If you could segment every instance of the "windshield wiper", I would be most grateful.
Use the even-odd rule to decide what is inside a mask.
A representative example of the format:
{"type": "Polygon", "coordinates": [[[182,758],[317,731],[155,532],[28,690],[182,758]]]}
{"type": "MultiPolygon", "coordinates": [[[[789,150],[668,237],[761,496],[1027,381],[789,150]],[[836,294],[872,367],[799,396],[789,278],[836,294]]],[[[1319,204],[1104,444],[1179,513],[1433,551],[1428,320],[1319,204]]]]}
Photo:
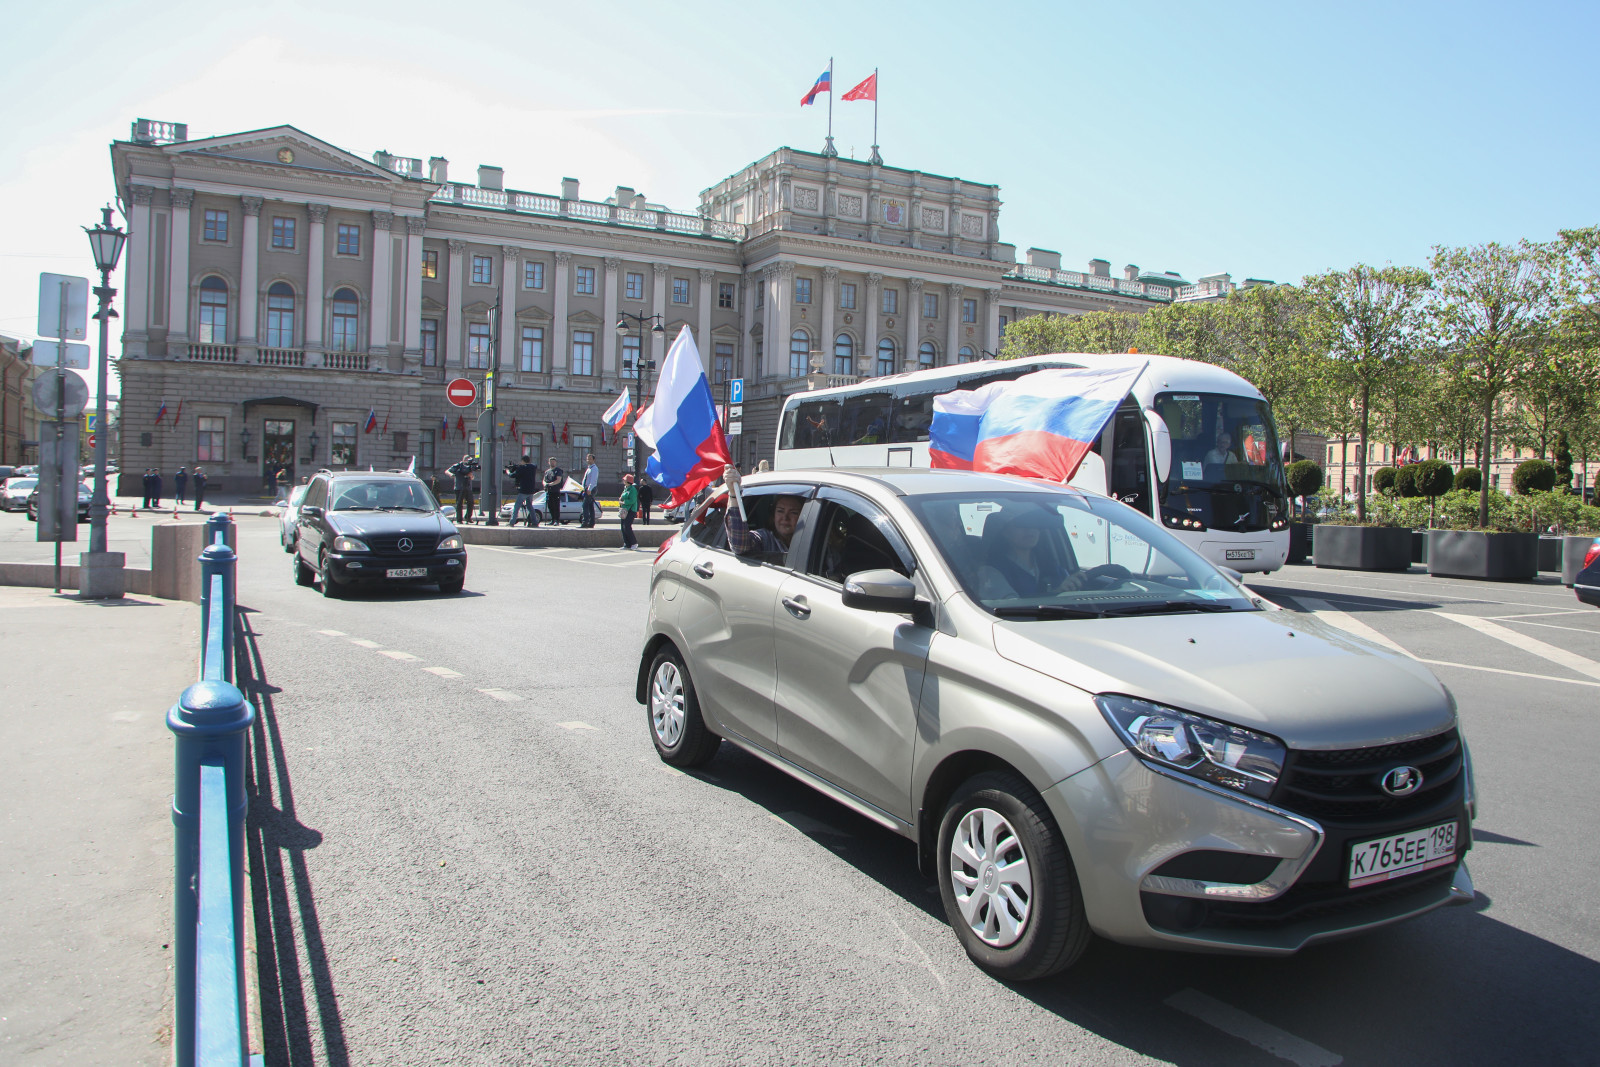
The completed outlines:
{"type": "Polygon", "coordinates": [[[387,511],[401,511],[399,510],[422,512],[427,512],[433,510],[427,508],[411,505],[392,505],[380,507],[378,510],[387,511]]]}
{"type": "Polygon", "coordinates": [[[345,505],[334,508],[335,511],[360,511],[365,510],[370,511],[379,509],[366,505],[345,505]]]}
{"type": "Polygon", "coordinates": [[[1103,618],[1107,613],[1103,611],[1057,605],[1038,605],[1025,607],[1000,607],[993,609],[994,614],[1002,618],[1037,619],[1070,619],[1103,618]]]}
{"type": "Polygon", "coordinates": [[[1204,612],[1229,612],[1235,610],[1230,605],[1209,601],[1184,601],[1108,607],[1103,613],[1108,616],[1123,616],[1174,613],[1189,611],[1204,612]]]}

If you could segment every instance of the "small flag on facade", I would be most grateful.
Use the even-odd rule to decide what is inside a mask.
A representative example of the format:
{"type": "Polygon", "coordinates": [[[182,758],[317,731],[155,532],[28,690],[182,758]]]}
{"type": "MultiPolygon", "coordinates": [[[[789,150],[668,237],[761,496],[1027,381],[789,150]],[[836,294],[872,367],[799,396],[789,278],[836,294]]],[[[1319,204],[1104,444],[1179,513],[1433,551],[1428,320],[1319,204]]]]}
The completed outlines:
{"type": "Polygon", "coordinates": [[[619,397],[607,408],[602,417],[602,421],[615,432],[620,430],[632,412],[633,407],[629,388],[625,387],[619,397]]]}
{"type": "Polygon", "coordinates": [[[464,422],[464,418],[462,416],[458,416],[456,427],[457,431],[462,438],[465,439],[466,433],[464,422]]]}
{"type": "Polygon", "coordinates": [[[569,427],[570,423],[563,423],[563,426],[561,436],[562,443],[570,443],[569,427]]]}
{"type": "Polygon", "coordinates": [[[160,425],[167,412],[167,403],[163,397],[155,419],[154,425],[160,425]]]}
{"type": "Polygon", "coordinates": [[[378,421],[375,413],[375,409],[369,408],[369,413],[364,426],[364,432],[370,434],[378,425],[378,421]]]}

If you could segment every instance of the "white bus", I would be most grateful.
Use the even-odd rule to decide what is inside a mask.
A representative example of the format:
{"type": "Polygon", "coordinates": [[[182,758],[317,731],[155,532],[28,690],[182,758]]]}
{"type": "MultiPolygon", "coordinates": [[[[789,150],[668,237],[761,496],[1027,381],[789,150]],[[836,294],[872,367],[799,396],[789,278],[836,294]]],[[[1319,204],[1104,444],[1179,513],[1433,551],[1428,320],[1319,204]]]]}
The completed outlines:
{"type": "Polygon", "coordinates": [[[1148,361],[1071,484],[1114,497],[1151,516],[1213,563],[1244,571],[1274,571],[1285,563],[1289,545],[1287,488],[1272,414],[1261,393],[1242,377],[1215,365],[1160,355],[1055,354],[1003,361],[990,360],[864,380],[855,384],[794,394],[786,399],[773,463],[776,469],[843,466],[929,466],[928,434],[934,396],[1053,368],[1106,366],[1148,361]]]}

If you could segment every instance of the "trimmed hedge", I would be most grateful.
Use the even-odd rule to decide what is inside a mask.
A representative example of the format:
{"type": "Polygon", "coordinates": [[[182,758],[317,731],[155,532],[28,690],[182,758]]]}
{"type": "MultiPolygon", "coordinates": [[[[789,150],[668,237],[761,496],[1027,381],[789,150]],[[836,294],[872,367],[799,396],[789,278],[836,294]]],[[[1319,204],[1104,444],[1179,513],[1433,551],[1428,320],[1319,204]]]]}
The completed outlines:
{"type": "Polygon", "coordinates": [[[1454,490],[1465,490],[1473,492],[1479,491],[1482,486],[1482,475],[1480,469],[1473,467],[1463,467],[1454,477],[1453,486],[1454,490]]]}
{"type": "Polygon", "coordinates": [[[1415,483],[1419,495],[1430,498],[1436,498],[1450,491],[1454,486],[1454,473],[1449,464],[1442,460],[1430,459],[1415,465],[1415,483]]]}
{"type": "Polygon", "coordinates": [[[1384,466],[1376,469],[1373,474],[1373,487],[1376,492],[1386,492],[1394,488],[1398,472],[1393,466],[1384,466]]]}
{"type": "Polygon", "coordinates": [[[1518,495],[1527,495],[1537,492],[1547,492],[1554,488],[1556,477],[1555,466],[1544,460],[1535,458],[1523,461],[1515,469],[1512,476],[1513,487],[1518,495]]]}
{"type": "Polygon", "coordinates": [[[1299,460],[1286,465],[1285,472],[1289,490],[1292,496],[1306,498],[1313,496],[1322,488],[1325,482],[1324,473],[1321,467],[1311,460],[1299,460]]]}
{"type": "Polygon", "coordinates": [[[1408,464],[1397,469],[1394,481],[1394,491],[1400,498],[1411,498],[1420,495],[1415,480],[1417,472],[1415,464],[1408,464]]]}

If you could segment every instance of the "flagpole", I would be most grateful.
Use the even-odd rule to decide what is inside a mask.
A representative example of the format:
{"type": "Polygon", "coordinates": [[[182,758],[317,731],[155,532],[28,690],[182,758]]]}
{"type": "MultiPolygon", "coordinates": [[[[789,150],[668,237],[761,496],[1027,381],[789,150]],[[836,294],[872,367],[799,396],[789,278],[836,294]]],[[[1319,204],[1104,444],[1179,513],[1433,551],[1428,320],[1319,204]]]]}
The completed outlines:
{"type": "Polygon", "coordinates": [[[828,110],[828,130],[823,155],[827,157],[836,157],[838,153],[834,145],[834,139],[832,133],[832,103],[834,95],[832,91],[834,60],[830,57],[828,95],[829,99],[828,110]]]}
{"type": "Polygon", "coordinates": [[[872,152],[869,158],[869,164],[882,165],[883,161],[878,147],[878,124],[879,88],[877,80],[878,68],[875,68],[873,78],[874,128],[872,152]]]}

